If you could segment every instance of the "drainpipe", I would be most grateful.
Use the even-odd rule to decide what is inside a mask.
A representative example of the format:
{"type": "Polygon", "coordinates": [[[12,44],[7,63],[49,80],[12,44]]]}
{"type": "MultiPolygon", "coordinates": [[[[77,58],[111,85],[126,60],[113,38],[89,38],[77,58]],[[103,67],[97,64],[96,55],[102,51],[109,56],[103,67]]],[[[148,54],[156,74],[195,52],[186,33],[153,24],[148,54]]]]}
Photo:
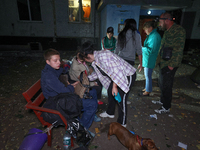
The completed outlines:
{"type": "Polygon", "coordinates": [[[53,42],[58,42],[56,40],[57,34],[56,21],[56,11],[55,4],[55,0],[52,0],[53,16],[54,20],[54,33],[53,42]]]}

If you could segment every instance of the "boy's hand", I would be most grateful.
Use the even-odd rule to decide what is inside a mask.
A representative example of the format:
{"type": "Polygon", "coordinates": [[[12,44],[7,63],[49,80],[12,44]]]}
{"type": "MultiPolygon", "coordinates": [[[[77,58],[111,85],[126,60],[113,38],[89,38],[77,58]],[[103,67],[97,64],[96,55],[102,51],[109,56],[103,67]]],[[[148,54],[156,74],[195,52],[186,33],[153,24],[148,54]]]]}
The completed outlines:
{"type": "Polygon", "coordinates": [[[80,81],[78,81],[72,84],[71,84],[75,89],[76,86],[80,81]]]}
{"type": "Polygon", "coordinates": [[[78,81],[74,82],[76,83],[70,84],[67,80],[68,84],[68,85],[72,85],[75,89],[76,85],[80,82],[78,81]]]}

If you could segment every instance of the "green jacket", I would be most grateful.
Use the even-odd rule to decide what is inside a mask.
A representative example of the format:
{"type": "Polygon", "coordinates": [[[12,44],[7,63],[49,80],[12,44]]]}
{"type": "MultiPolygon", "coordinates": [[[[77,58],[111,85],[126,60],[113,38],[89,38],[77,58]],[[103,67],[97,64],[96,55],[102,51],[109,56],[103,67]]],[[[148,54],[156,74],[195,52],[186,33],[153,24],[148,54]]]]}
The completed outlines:
{"type": "Polygon", "coordinates": [[[161,41],[161,44],[157,60],[157,64],[160,64],[160,68],[163,68],[167,66],[175,67],[179,67],[180,65],[182,60],[184,47],[185,43],[186,35],[185,29],[179,25],[178,25],[174,23],[171,27],[170,29],[165,31],[163,37],[161,41]],[[167,61],[162,59],[163,51],[161,51],[161,50],[164,44],[164,47],[169,47],[173,48],[172,52],[172,56],[170,60],[167,61]]]}
{"type": "Polygon", "coordinates": [[[108,39],[107,36],[103,38],[101,44],[102,50],[106,50],[105,49],[112,51],[110,52],[114,52],[114,51],[116,47],[116,39],[113,37],[110,38],[112,39],[108,39]]]}
{"type": "Polygon", "coordinates": [[[153,69],[155,66],[156,60],[158,55],[159,47],[160,49],[161,39],[160,35],[157,31],[157,29],[155,29],[148,35],[147,36],[147,37],[144,42],[144,46],[142,48],[142,66],[144,67],[153,69]]]}

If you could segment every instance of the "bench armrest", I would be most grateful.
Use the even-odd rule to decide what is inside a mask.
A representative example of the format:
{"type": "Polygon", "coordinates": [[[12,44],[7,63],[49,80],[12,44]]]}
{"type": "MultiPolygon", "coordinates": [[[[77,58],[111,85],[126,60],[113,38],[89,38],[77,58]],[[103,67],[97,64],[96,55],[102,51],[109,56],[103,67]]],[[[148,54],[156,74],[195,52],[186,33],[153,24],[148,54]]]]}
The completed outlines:
{"type": "Polygon", "coordinates": [[[62,115],[59,111],[51,109],[41,107],[35,106],[29,103],[28,103],[24,106],[28,109],[37,110],[38,111],[51,113],[59,115],[65,125],[66,127],[67,125],[67,121],[62,115]]]}

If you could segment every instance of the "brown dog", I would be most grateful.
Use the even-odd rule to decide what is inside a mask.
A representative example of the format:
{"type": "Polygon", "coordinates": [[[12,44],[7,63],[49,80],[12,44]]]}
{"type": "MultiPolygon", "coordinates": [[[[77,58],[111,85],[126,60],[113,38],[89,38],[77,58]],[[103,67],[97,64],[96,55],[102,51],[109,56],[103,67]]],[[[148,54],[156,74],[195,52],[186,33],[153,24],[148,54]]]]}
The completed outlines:
{"type": "Polygon", "coordinates": [[[110,135],[116,135],[116,136],[121,143],[130,150],[158,150],[158,149],[155,145],[155,144],[151,139],[147,138],[141,138],[140,136],[132,134],[132,133],[120,124],[116,122],[112,122],[110,125],[110,127],[108,133],[108,138],[110,141],[110,135]]]}

